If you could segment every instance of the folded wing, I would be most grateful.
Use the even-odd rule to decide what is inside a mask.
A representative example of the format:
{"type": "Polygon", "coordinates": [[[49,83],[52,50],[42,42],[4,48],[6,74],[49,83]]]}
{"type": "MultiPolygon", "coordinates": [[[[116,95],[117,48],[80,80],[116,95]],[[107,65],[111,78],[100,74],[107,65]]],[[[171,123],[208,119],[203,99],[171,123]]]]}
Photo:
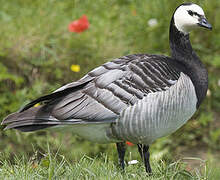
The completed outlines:
{"type": "Polygon", "coordinates": [[[169,62],[172,61],[168,57],[142,54],[125,56],[104,64],[90,72],[80,80],[66,85],[60,88],[51,94],[39,98],[26,105],[21,111],[12,114],[5,118],[2,124],[7,124],[6,129],[15,128],[24,131],[32,131],[54,126],[68,124],[110,123],[113,123],[120,116],[121,112],[129,106],[131,106],[148,94],[169,89],[170,86],[174,85],[180,76],[180,72],[177,68],[170,65],[169,62]],[[33,106],[38,103],[42,104],[37,107],[33,106]]]}

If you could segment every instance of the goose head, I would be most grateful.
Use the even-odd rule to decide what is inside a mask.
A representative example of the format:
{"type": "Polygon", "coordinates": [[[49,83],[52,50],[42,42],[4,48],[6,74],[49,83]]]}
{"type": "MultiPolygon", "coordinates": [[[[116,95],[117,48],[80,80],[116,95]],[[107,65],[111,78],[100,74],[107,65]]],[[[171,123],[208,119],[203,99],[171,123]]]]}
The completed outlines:
{"type": "Polygon", "coordinates": [[[202,8],[196,4],[190,3],[186,3],[182,4],[178,7],[177,8],[173,16],[174,24],[178,30],[179,31],[185,34],[188,34],[190,31],[199,27],[203,27],[211,30],[212,28],[211,24],[209,24],[205,16],[204,12],[202,8]]]}

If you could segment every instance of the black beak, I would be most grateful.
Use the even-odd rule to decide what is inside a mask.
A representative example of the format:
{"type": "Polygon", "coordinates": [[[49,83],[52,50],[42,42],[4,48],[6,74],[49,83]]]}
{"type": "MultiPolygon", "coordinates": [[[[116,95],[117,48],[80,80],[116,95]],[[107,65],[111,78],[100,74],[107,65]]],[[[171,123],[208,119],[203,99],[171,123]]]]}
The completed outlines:
{"type": "Polygon", "coordinates": [[[205,17],[200,17],[198,25],[205,28],[212,30],[212,25],[208,23],[208,22],[205,17]]]}

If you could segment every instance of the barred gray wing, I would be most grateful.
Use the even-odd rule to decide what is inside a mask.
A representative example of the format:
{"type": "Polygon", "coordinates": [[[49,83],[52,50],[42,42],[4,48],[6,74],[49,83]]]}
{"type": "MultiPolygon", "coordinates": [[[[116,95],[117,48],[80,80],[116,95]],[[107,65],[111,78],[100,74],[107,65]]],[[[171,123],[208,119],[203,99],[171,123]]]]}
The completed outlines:
{"type": "MultiPolygon", "coordinates": [[[[117,118],[124,109],[135,104],[139,100],[148,94],[169,89],[169,87],[175,84],[181,73],[176,69],[168,64],[172,60],[167,57],[163,56],[140,54],[135,55],[125,56],[106,63],[90,72],[87,74],[86,79],[93,79],[84,86],[84,87],[76,91],[69,93],[68,95],[62,96],[51,101],[48,105],[52,106],[51,114],[59,120],[74,119],[81,119],[89,121],[98,121],[113,120],[117,118]]],[[[66,90],[61,88],[61,89],[60,91],[66,90]]],[[[71,86],[70,84],[65,87],[71,86]]]]}
{"type": "Polygon", "coordinates": [[[6,129],[15,128],[25,131],[32,131],[58,125],[73,124],[106,123],[113,123],[121,115],[124,110],[140,101],[149,94],[161,91],[165,91],[175,84],[180,76],[180,70],[175,66],[171,65],[172,59],[164,56],[140,54],[135,55],[125,56],[106,63],[90,72],[88,74],[78,81],[70,83],[60,88],[51,94],[39,98],[29,103],[20,111],[12,114],[5,118],[1,124],[6,125],[6,129]],[[38,103],[42,103],[38,108],[33,106],[38,103]]]}

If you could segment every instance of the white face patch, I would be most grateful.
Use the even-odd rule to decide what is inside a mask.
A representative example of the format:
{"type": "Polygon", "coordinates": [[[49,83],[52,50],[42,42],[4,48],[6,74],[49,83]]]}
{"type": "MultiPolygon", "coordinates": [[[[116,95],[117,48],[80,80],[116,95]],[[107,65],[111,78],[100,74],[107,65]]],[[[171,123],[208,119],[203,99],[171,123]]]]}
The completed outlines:
{"type": "Polygon", "coordinates": [[[199,6],[195,4],[190,4],[192,5],[182,5],[179,7],[177,9],[174,14],[174,22],[177,29],[185,34],[188,34],[189,32],[197,27],[198,27],[199,20],[199,16],[205,16],[204,13],[203,9],[199,6]]]}

